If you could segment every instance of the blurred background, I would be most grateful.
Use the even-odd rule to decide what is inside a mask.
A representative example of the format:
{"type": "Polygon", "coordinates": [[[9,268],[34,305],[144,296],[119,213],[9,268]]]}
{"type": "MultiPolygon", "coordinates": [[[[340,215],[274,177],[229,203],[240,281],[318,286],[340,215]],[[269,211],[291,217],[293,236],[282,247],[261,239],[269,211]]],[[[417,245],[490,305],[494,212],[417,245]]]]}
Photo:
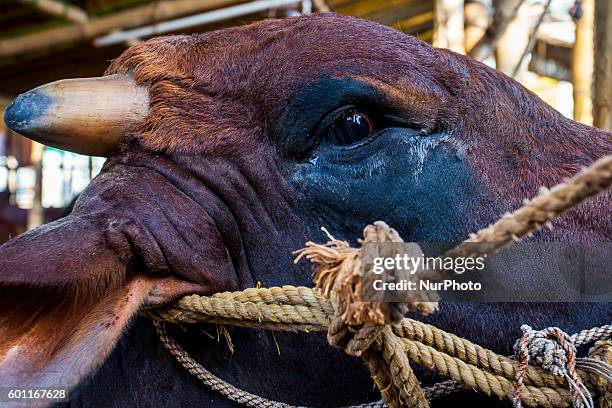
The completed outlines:
{"type": "MultiPolygon", "coordinates": [[[[101,75],[111,59],[119,55],[124,49],[149,37],[162,34],[199,32],[248,23],[260,19],[330,11],[380,22],[437,46],[467,54],[492,66],[515,78],[565,115],[574,120],[612,130],[612,0],[251,0],[0,0],[0,110],[4,109],[15,96],[38,85],[58,79],[101,75]]],[[[69,210],[74,199],[100,170],[105,159],[78,155],[40,145],[8,130],[0,119],[0,243],[26,230],[59,217],[69,210]]]]}

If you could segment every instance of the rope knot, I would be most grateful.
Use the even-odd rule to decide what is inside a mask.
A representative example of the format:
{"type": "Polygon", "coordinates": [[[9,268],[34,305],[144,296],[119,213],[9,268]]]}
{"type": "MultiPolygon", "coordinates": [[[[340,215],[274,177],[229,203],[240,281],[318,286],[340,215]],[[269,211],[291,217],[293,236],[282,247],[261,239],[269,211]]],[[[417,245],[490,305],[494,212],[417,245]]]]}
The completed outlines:
{"type": "Polygon", "coordinates": [[[534,330],[528,325],[522,325],[521,330],[523,334],[522,338],[517,341],[514,346],[515,354],[519,361],[523,358],[551,372],[555,375],[564,376],[568,374],[567,368],[570,360],[575,367],[576,349],[570,336],[557,327],[551,327],[541,330],[534,330]]]}
{"type": "MultiPolygon", "coordinates": [[[[308,242],[305,248],[296,252],[296,262],[303,256],[315,263],[314,274],[315,287],[325,296],[329,298],[334,310],[334,314],[328,327],[328,341],[331,345],[344,350],[347,354],[362,357],[366,363],[374,380],[380,391],[384,401],[392,408],[400,407],[425,408],[430,407],[419,382],[411,368],[400,339],[393,333],[390,324],[400,321],[406,312],[410,311],[431,314],[437,310],[437,302],[427,301],[417,301],[409,303],[386,302],[381,299],[367,299],[362,292],[371,282],[372,277],[364,273],[362,264],[363,248],[351,248],[348,242],[337,240],[325,230],[328,236],[328,242],[322,245],[308,242]]],[[[382,257],[394,255],[393,245],[404,242],[399,234],[382,221],[378,221],[364,229],[364,237],[358,243],[374,245],[372,250],[382,257]]]]}
{"type": "Polygon", "coordinates": [[[555,375],[566,377],[572,397],[573,406],[577,408],[593,408],[593,401],[589,391],[584,385],[576,370],[576,348],[573,338],[557,327],[549,327],[542,330],[535,330],[528,325],[521,325],[522,336],[514,345],[515,356],[518,361],[516,376],[517,384],[513,400],[515,408],[521,408],[521,395],[525,388],[524,379],[525,370],[530,362],[551,372],[555,375]]]}

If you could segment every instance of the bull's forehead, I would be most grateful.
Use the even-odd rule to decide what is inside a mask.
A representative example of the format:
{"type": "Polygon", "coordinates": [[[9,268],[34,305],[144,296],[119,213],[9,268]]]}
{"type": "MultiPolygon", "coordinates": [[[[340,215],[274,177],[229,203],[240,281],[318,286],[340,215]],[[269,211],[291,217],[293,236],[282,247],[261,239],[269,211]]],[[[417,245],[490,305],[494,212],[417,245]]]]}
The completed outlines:
{"type": "MultiPolygon", "coordinates": [[[[368,21],[328,14],[318,14],[311,16],[263,21],[250,25],[197,35],[160,37],[131,48],[112,63],[108,73],[130,73],[137,81],[150,87],[152,109],[145,127],[138,135],[156,149],[202,150],[210,152],[220,145],[233,141],[258,140],[278,122],[297,95],[307,94],[310,86],[320,90],[322,81],[349,79],[368,85],[381,95],[395,100],[395,104],[422,108],[434,117],[441,104],[456,92],[447,85],[458,86],[457,74],[437,51],[420,41],[390,28],[368,21]]],[[[335,83],[335,88],[352,85],[343,81],[335,83]]],[[[324,90],[314,97],[325,99],[324,90]]],[[[310,114],[302,109],[300,115],[310,114]]]]}

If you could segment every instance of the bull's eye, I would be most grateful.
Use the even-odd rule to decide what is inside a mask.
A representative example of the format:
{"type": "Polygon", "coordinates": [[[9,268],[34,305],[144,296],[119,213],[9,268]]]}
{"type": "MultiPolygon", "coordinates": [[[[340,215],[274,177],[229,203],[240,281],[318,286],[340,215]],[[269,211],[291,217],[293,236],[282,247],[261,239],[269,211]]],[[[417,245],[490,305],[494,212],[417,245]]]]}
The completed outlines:
{"type": "Polygon", "coordinates": [[[329,145],[346,146],[357,144],[370,136],[375,130],[374,121],[364,112],[355,109],[351,109],[339,115],[327,128],[323,137],[322,142],[329,145]]]}

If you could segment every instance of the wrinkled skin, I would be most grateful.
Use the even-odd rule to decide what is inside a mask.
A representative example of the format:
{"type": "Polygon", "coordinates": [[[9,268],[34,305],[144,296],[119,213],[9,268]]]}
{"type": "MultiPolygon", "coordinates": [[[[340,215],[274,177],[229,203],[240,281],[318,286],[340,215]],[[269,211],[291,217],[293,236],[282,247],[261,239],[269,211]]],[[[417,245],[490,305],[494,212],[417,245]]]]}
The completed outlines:
{"type": "MultiPolygon", "coordinates": [[[[458,241],[520,205],[523,198],[534,195],[540,185],[554,185],[597,158],[612,152],[610,133],[580,125],[565,118],[509,78],[463,56],[433,48],[413,38],[373,23],[330,14],[273,21],[199,35],[161,37],[131,48],[113,62],[107,73],[128,73],[151,92],[151,110],[145,123],[110,157],[103,170],[81,196],[69,217],[27,233],[0,247],[1,316],[0,375],[0,384],[67,384],[73,387],[70,406],[234,406],[184,371],[161,346],[148,319],[131,317],[138,308],[161,305],[187,293],[208,294],[254,286],[311,285],[309,264],[293,265],[291,252],[308,240],[323,241],[322,225],[339,238],[355,242],[364,225],[380,219],[397,229],[407,241],[458,241]],[[323,137],[333,111],[353,105],[378,117],[377,131],[359,144],[341,147],[323,137]]],[[[334,406],[371,401],[379,398],[363,364],[326,345],[324,334],[289,334],[230,329],[235,352],[231,354],[213,326],[171,330],[197,361],[234,385],[268,398],[299,405],[334,406]]],[[[612,312],[608,304],[490,304],[443,303],[439,312],[425,320],[503,354],[508,354],[523,322],[539,328],[555,325],[571,332],[610,322],[612,312]]],[[[592,200],[558,220],[554,230],[537,235],[537,239],[591,242],[610,241],[609,193],[592,200]]],[[[426,383],[433,379],[419,372],[426,383]]]]}

